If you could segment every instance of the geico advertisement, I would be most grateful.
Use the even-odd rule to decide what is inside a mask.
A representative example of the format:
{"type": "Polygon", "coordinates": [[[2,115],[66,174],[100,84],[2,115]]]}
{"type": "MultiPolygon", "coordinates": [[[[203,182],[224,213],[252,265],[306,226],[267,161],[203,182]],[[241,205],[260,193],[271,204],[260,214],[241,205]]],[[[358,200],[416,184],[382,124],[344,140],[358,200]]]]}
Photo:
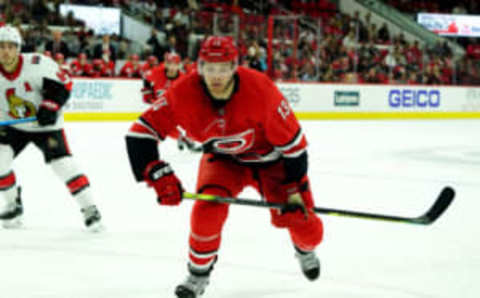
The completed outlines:
{"type": "Polygon", "coordinates": [[[410,108],[429,109],[438,109],[441,104],[441,91],[438,89],[418,89],[398,88],[390,89],[388,93],[388,103],[390,107],[397,109],[404,108],[408,109],[410,108]]]}

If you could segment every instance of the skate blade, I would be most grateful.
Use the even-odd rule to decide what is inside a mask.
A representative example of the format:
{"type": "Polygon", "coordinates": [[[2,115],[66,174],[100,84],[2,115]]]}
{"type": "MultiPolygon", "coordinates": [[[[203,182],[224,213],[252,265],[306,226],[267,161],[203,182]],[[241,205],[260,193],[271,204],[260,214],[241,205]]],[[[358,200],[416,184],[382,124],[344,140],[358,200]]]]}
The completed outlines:
{"type": "Polygon", "coordinates": [[[2,223],[3,228],[8,229],[17,229],[23,227],[23,221],[21,216],[18,216],[18,217],[8,220],[3,220],[2,223]]]}
{"type": "Polygon", "coordinates": [[[99,222],[92,223],[92,224],[86,228],[88,232],[93,233],[100,233],[106,230],[105,226],[100,222],[99,222]]]}

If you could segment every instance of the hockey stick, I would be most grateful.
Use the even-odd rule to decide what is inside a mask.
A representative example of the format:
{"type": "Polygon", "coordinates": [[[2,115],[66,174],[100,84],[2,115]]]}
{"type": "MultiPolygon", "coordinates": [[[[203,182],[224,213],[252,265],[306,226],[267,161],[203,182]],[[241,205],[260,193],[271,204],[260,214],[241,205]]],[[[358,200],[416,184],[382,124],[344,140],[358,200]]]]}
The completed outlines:
{"type": "MultiPolygon", "coordinates": [[[[312,208],[314,212],[329,215],[340,216],[363,219],[380,220],[402,223],[426,225],[433,223],[448,207],[454,198],[455,192],[453,188],[446,186],[440,193],[434,203],[426,213],[418,217],[403,217],[399,216],[362,212],[347,210],[335,209],[316,207],[312,208]]],[[[222,203],[235,204],[280,209],[284,209],[288,204],[274,203],[249,199],[227,197],[223,197],[205,194],[199,194],[184,192],[182,197],[187,199],[208,201],[222,203]]]]}
{"type": "Polygon", "coordinates": [[[0,121],[0,126],[14,125],[17,124],[31,122],[35,121],[38,119],[35,117],[29,117],[25,118],[21,118],[9,120],[4,121],[0,121]]]}

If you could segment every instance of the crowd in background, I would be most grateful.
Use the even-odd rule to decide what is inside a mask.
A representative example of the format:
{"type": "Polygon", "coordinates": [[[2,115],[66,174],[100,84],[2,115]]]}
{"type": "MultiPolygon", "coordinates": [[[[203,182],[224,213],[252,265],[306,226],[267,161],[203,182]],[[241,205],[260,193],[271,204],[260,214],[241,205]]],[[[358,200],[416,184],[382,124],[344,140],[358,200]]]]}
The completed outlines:
{"type": "MultiPolygon", "coordinates": [[[[480,58],[480,46],[475,39],[458,40],[465,48],[467,54],[462,57],[455,57],[447,43],[440,42],[431,47],[424,47],[421,43],[408,41],[403,34],[393,35],[386,24],[378,25],[372,22],[370,13],[362,15],[357,11],[350,15],[338,11],[335,4],[327,0],[310,1],[306,0],[285,1],[279,0],[258,1],[236,0],[216,1],[204,0],[164,1],[100,0],[67,1],[68,3],[113,6],[152,25],[151,37],[143,43],[134,42],[117,35],[97,35],[71,14],[61,17],[58,6],[66,1],[52,0],[30,0],[16,1],[0,0],[0,22],[30,25],[21,29],[25,40],[22,51],[44,53],[51,56],[73,74],[93,77],[106,76],[141,77],[148,68],[162,62],[164,54],[173,51],[182,56],[184,68],[188,71],[196,56],[196,51],[202,39],[190,39],[191,34],[204,37],[214,33],[214,22],[222,34],[232,34],[238,25],[238,30],[235,36],[240,49],[240,64],[268,73],[273,79],[286,81],[383,83],[418,84],[480,84],[478,62],[480,58]],[[275,20],[271,59],[267,55],[267,18],[272,15],[284,16],[275,20]],[[51,25],[64,26],[75,30],[51,30],[51,25]],[[294,15],[303,15],[304,18],[288,18],[294,15]],[[79,70],[83,62],[90,65],[79,70]],[[240,22],[234,23],[234,18],[240,18],[240,22]]],[[[427,1],[385,0],[384,2],[407,13],[423,11],[459,13],[477,13],[480,6],[473,1],[437,2],[427,1]]]]}

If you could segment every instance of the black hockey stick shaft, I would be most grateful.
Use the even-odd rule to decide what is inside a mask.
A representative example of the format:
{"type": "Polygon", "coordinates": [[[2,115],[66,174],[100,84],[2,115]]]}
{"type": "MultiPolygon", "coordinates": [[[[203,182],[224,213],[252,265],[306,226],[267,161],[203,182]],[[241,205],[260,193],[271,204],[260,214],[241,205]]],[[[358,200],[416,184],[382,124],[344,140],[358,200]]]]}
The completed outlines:
{"type": "MultiPolygon", "coordinates": [[[[444,187],[434,203],[426,213],[418,217],[404,217],[400,216],[363,212],[349,210],[314,207],[313,211],[317,213],[335,216],[341,216],[362,219],[381,220],[393,222],[414,224],[427,225],[433,223],[448,207],[454,198],[455,192],[452,187],[444,187]]],[[[224,197],[206,194],[199,194],[184,192],[183,194],[183,198],[196,200],[201,200],[214,202],[262,207],[280,209],[284,209],[286,204],[268,202],[250,199],[240,198],[224,197]]]]}

